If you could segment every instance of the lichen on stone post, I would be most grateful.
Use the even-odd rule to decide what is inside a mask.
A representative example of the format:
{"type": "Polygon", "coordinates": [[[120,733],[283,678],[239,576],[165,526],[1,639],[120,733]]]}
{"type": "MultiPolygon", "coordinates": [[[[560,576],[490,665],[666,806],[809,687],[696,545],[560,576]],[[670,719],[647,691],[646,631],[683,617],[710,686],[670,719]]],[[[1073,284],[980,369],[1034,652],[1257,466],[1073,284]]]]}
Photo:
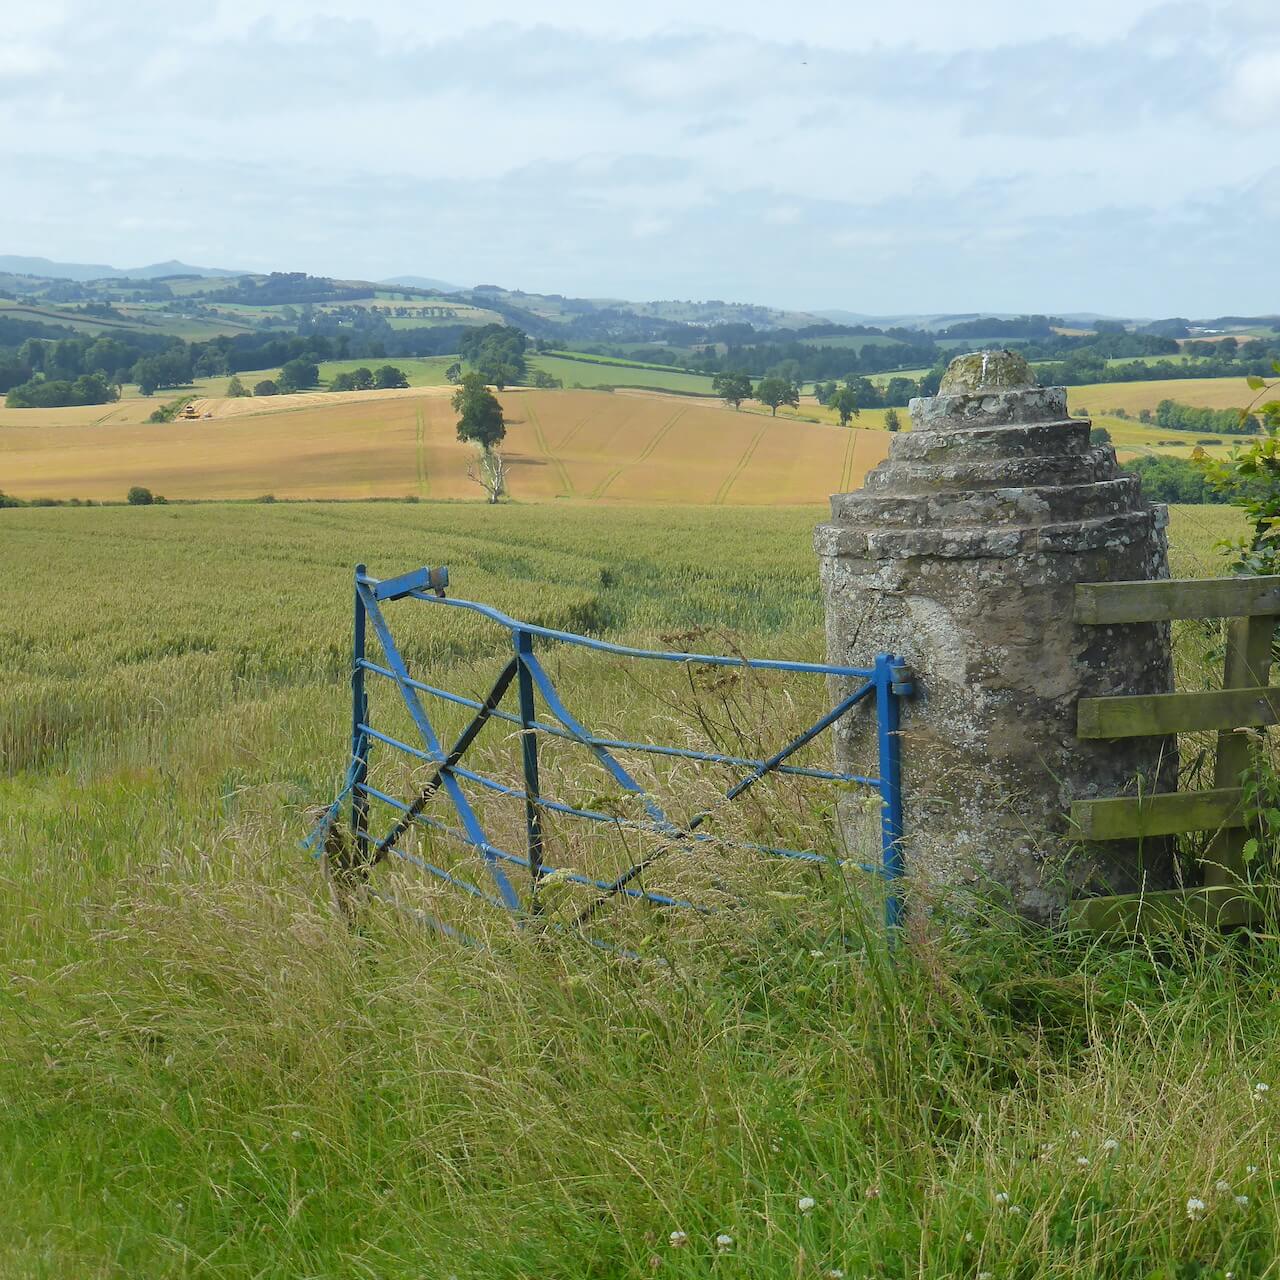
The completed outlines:
{"type": "MultiPolygon", "coordinates": [[[[825,596],[829,655],[834,662],[855,664],[882,650],[903,657],[912,667],[917,694],[903,715],[905,854],[908,876],[933,897],[958,888],[1001,887],[1019,913],[1052,922],[1073,896],[1170,886],[1173,866],[1164,842],[1081,847],[1067,825],[1071,800],[1173,788],[1176,777],[1176,745],[1167,737],[1084,742],[1076,737],[1076,703],[1081,696],[1165,692],[1173,687],[1168,624],[1082,627],[1071,619],[1076,583],[1167,578],[1166,508],[1143,501],[1138,478],[1119,471],[1112,446],[1090,444],[1090,421],[1069,416],[1063,387],[1039,387],[1027,362],[1014,352],[989,350],[954,359],[935,397],[911,400],[912,431],[892,437],[889,458],[867,476],[863,490],[831,498],[832,520],[815,531],[825,596]]],[[[868,728],[847,716],[836,730],[837,757],[844,767],[865,767],[868,728]]],[[[848,805],[841,821],[847,840],[858,839],[858,814],[848,805]]]]}

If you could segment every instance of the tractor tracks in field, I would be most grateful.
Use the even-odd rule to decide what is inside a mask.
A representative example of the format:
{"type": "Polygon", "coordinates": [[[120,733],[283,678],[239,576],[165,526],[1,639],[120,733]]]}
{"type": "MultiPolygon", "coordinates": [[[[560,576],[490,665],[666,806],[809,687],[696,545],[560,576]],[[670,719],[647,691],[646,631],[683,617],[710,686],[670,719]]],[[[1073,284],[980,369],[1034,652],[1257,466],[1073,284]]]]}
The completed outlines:
{"type": "Polygon", "coordinates": [[[775,419],[769,417],[756,432],[737,462],[721,484],[712,501],[712,505],[723,505],[732,487],[745,470],[764,436],[775,419]]]}
{"type": "Polygon", "coordinates": [[[426,460],[425,439],[425,426],[421,410],[417,410],[416,415],[416,438],[415,443],[417,484],[420,497],[427,499],[430,495],[430,478],[426,460]]]}
{"type": "MultiPolygon", "coordinates": [[[[536,441],[541,454],[556,468],[565,496],[575,496],[574,486],[560,457],[551,453],[544,433],[532,403],[526,401],[524,405],[528,420],[533,427],[536,441]]],[[[575,427],[570,433],[571,437],[579,427],[575,427]]]]}
{"type": "Polygon", "coordinates": [[[687,411],[683,406],[675,412],[658,430],[644,448],[633,460],[618,467],[607,476],[592,492],[589,496],[593,498],[603,497],[609,488],[623,472],[646,461],[650,457],[687,411]]]}
{"type": "Polygon", "coordinates": [[[850,437],[846,447],[841,476],[841,487],[840,492],[845,493],[850,492],[852,488],[852,478],[859,436],[856,430],[850,430],[850,437]]]}
{"type": "Polygon", "coordinates": [[[573,425],[563,438],[558,447],[562,450],[573,441],[590,420],[590,414],[584,416],[577,422],[573,425]]]}

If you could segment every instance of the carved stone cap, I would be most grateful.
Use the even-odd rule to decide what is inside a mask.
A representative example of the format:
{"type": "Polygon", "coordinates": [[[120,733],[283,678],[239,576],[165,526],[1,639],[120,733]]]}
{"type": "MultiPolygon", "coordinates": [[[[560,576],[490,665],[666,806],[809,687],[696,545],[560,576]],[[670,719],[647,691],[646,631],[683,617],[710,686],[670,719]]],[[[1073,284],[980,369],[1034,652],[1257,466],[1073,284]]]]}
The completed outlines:
{"type": "Polygon", "coordinates": [[[945,396],[1007,390],[1020,390],[1039,386],[1038,382],[1030,366],[1022,355],[1007,349],[969,353],[959,356],[951,361],[941,380],[939,394],[945,396]]]}
{"type": "Polygon", "coordinates": [[[1089,421],[1067,417],[1065,388],[1038,386],[1025,359],[1011,351],[963,355],[952,362],[935,397],[912,400],[913,431],[891,437],[889,458],[868,474],[863,489],[832,498],[832,523],[819,529],[819,552],[861,559],[952,558],[1061,553],[1090,550],[1110,538],[1117,546],[1152,536],[1157,513],[1142,499],[1138,478],[1119,473],[1113,448],[1091,445],[1089,421]]]}
{"type": "Polygon", "coordinates": [[[1027,361],[1016,352],[1002,350],[971,353],[953,359],[942,379],[937,396],[912,399],[909,406],[914,430],[945,431],[966,427],[1039,423],[1066,420],[1067,414],[1065,387],[1040,387],[1027,361]]]}

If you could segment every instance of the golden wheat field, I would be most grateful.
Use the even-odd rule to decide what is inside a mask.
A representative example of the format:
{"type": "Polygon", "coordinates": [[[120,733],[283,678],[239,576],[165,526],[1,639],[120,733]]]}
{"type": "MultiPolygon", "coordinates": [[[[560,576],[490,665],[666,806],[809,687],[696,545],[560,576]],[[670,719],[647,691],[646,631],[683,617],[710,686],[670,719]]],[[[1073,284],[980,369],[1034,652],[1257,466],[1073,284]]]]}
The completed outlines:
{"type": "MultiPolygon", "coordinates": [[[[214,416],[189,422],[141,423],[135,402],[86,410],[20,410],[0,417],[0,489],[24,498],[119,500],[135,484],[176,499],[245,498],[269,494],[282,498],[374,497],[475,498],[481,493],[465,476],[471,450],[458,442],[447,388],[417,388],[399,392],[283,397],[266,412],[257,400],[200,401],[214,416]]],[[[853,486],[886,455],[889,438],[883,431],[852,430],[730,410],[721,405],[681,398],[574,391],[506,391],[501,396],[509,425],[505,448],[510,496],[517,500],[592,499],[720,505],[812,503],[853,486]]]]}
{"type": "Polygon", "coordinates": [[[1250,389],[1244,377],[1216,377],[1141,381],[1122,383],[1100,383],[1075,386],[1068,389],[1069,405],[1073,411],[1099,415],[1118,409],[1135,416],[1144,409],[1154,411],[1161,400],[1170,399],[1185,404],[1216,409],[1243,408],[1254,400],[1257,393],[1250,389]]]}

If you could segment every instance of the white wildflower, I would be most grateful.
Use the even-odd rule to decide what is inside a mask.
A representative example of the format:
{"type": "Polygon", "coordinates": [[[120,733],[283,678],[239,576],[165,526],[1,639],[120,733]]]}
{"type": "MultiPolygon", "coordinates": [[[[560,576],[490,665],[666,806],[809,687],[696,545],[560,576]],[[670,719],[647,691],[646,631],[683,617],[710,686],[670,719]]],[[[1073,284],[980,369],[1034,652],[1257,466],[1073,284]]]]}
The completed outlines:
{"type": "Polygon", "coordinates": [[[1247,1207],[1249,1203],[1249,1196],[1241,1194],[1234,1197],[1235,1204],[1242,1209],[1247,1207]]]}
{"type": "Polygon", "coordinates": [[[993,1273],[989,1271],[982,1271],[977,1273],[977,1280],[993,1280],[993,1273]]]}
{"type": "Polygon", "coordinates": [[[810,1196],[801,1196],[798,1201],[797,1207],[802,1214],[808,1214],[814,1209],[816,1202],[814,1198],[810,1196]]]}
{"type": "Polygon", "coordinates": [[[1186,1203],[1186,1213],[1188,1218],[1193,1221],[1197,1221],[1202,1217],[1208,1206],[1204,1200],[1197,1197],[1190,1197],[1186,1203]]]}
{"type": "Polygon", "coordinates": [[[844,1280],[844,1272],[841,1268],[833,1267],[826,1270],[824,1273],[825,1280],[844,1280]]]}
{"type": "Polygon", "coordinates": [[[810,958],[815,959],[823,958],[824,952],[820,949],[815,948],[810,950],[809,953],[810,958]]]}
{"type": "Polygon", "coordinates": [[[967,1243],[972,1243],[974,1240],[974,1235],[971,1231],[967,1231],[964,1235],[964,1241],[967,1243]]]}
{"type": "Polygon", "coordinates": [[[1024,1211],[1022,1206],[1014,1204],[1009,1206],[1008,1213],[1012,1215],[1021,1215],[1024,1211]]]}
{"type": "Polygon", "coordinates": [[[1215,1191],[1220,1194],[1224,1195],[1230,1193],[1232,1189],[1230,1183],[1220,1178],[1215,1184],[1215,1191]]]}
{"type": "Polygon", "coordinates": [[[687,1244],[688,1238],[687,1233],[681,1230],[673,1230],[669,1236],[669,1243],[671,1248],[679,1248],[683,1247],[687,1244]]]}
{"type": "Polygon", "coordinates": [[[1101,1150],[1106,1154],[1112,1154],[1119,1150],[1120,1144],[1118,1140],[1114,1138],[1107,1138],[1101,1145],[1101,1150]]]}
{"type": "Polygon", "coordinates": [[[1082,1168],[1089,1166],[1090,1162],[1089,1158],[1085,1156],[1079,1156],[1076,1160],[1076,1165],[1082,1168]]]}
{"type": "Polygon", "coordinates": [[[1259,1166],[1252,1164],[1246,1166],[1246,1174],[1250,1176],[1256,1175],[1259,1171],[1259,1166]]]}
{"type": "Polygon", "coordinates": [[[732,1236],[726,1233],[719,1233],[715,1239],[715,1243],[719,1252],[726,1252],[732,1248],[734,1244],[734,1240],[732,1236]]]}
{"type": "Polygon", "coordinates": [[[995,1194],[995,1202],[999,1205],[1004,1205],[1008,1203],[1010,1199],[1009,1193],[1001,1191],[995,1194]]]}
{"type": "Polygon", "coordinates": [[[1255,1095],[1262,1095],[1269,1092],[1269,1085],[1264,1082],[1259,1082],[1254,1085],[1253,1091],[1255,1095]]]}
{"type": "Polygon", "coordinates": [[[1070,1137],[1074,1140],[1078,1140],[1081,1136],[1081,1132],[1077,1129],[1073,1128],[1070,1132],[1070,1137]]]}
{"type": "Polygon", "coordinates": [[[303,1136],[301,1132],[297,1130],[293,1130],[291,1134],[291,1139],[294,1141],[300,1141],[303,1136]]]}

